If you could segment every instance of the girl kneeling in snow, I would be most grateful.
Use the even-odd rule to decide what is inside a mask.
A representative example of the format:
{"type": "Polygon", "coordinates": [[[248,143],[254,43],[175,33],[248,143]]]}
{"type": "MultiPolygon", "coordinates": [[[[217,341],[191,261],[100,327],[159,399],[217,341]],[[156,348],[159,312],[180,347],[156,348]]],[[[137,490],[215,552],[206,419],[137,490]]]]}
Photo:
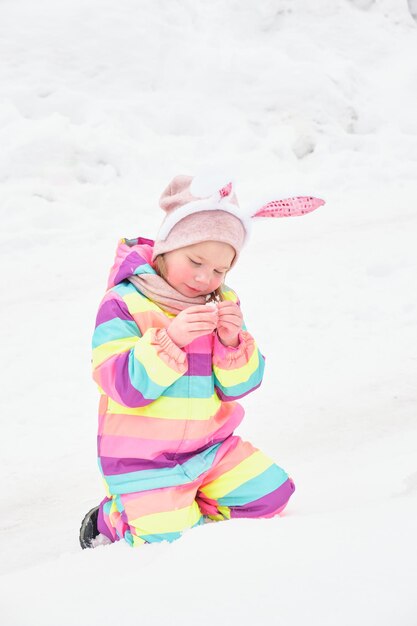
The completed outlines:
{"type": "MultiPolygon", "coordinates": [[[[80,533],[80,545],[85,548],[125,539],[130,546],[177,539],[184,530],[206,522],[242,517],[265,518],[275,516],[283,510],[296,487],[288,474],[262,452],[233,433],[242,420],[245,411],[236,400],[260,387],[264,370],[264,358],[244,323],[237,295],[224,284],[225,274],[236,263],[251,222],[241,211],[230,183],[213,195],[201,197],[192,176],[176,176],[160,197],[160,205],[167,213],[155,242],[142,238],[119,242],[106,293],[99,308],[93,340],[93,377],[100,390],[98,448],[99,464],[108,496],[84,518],[80,533]]],[[[298,215],[314,209],[324,202],[310,197],[270,202],[252,217],[298,215]]]]}

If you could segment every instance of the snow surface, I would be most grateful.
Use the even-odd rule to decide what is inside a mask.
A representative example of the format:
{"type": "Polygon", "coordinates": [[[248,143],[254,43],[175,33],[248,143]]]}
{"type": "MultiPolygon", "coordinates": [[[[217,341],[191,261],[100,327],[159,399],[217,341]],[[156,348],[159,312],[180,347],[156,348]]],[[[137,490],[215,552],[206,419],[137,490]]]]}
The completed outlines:
{"type": "Polygon", "coordinates": [[[0,5],[0,205],[2,437],[1,581],[1,620],[5,625],[144,624],[282,623],[288,625],[416,626],[417,622],[417,455],[416,383],[417,85],[417,25],[410,12],[415,3],[395,0],[238,1],[166,0],[1,0],[0,5]],[[90,372],[90,342],[96,313],[119,237],[154,236],[162,216],[156,201],[173,174],[190,173],[213,162],[235,177],[239,200],[245,207],[286,193],[317,194],[327,204],[304,218],[257,222],[248,247],[228,281],[240,294],[247,324],[268,359],[263,387],[242,401],[248,414],[238,433],[271,455],[295,479],[297,490],[283,517],[267,520],[238,520],[196,528],[174,543],[131,549],[123,543],[81,552],[78,543],[79,520],[103,495],[95,454],[97,394],[90,372]]]}

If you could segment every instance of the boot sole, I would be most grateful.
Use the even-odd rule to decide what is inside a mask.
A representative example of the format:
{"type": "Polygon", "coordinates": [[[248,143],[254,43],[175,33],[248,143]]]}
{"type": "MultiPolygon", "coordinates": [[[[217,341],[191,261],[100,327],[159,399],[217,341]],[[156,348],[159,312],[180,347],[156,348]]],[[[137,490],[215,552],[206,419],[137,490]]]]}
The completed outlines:
{"type": "MultiPolygon", "coordinates": [[[[79,535],[79,541],[82,549],[92,548],[91,541],[100,533],[98,533],[93,537],[86,538],[86,532],[89,524],[92,523],[92,519],[95,513],[97,513],[96,519],[95,521],[97,522],[97,518],[98,514],[99,506],[95,506],[87,513],[82,521],[80,528],[79,535]]],[[[94,524],[97,529],[97,523],[94,524]]]]}

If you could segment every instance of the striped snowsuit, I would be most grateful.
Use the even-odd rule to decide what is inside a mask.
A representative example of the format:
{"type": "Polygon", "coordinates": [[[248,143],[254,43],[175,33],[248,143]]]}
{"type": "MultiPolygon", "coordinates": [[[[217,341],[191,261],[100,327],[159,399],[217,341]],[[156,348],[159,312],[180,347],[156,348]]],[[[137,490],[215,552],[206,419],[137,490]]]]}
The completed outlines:
{"type": "MultiPolygon", "coordinates": [[[[199,338],[181,349],[170,340],[165,330],[173,316],[142,294],[126,278],[132,274],[151,273],[152,240],[140,238],[132,241],[120,240],[117,250],[115,262],[110,274],[107,292],[100,305],[93,337],[93,377],[100,390],[98,449],[99,463],[107,494],[100,507],[99,530],[114,541],[124,538],[132,547],[148,542],[177,539],[182,531],[210,519],[217,520],[239,517],[271,517],[284,508],[295,487],[285,472],[263,453],[232,434],[243,418],[244,412],[237,400],[261,385],[264,368],[264,359],[252,337],[245,327],[240,334],[238,348],[225,347],[214,333],[199,338]]],[[[225,298],[238,302],[236,294],[225,287],[225,298]]]]}

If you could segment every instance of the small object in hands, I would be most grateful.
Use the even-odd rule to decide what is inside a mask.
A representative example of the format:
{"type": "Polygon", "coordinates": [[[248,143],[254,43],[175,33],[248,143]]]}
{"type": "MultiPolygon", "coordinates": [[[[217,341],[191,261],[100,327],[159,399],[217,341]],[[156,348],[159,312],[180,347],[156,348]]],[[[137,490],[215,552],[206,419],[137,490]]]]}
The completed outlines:
{"type": "Polygon", "coordinates": [[[215,306],[218,302],[222,301],[220,299],[220,297],[218,294],[214,295],[211,293],[206,295],[206,305],[214,304],[215,306]]]}

